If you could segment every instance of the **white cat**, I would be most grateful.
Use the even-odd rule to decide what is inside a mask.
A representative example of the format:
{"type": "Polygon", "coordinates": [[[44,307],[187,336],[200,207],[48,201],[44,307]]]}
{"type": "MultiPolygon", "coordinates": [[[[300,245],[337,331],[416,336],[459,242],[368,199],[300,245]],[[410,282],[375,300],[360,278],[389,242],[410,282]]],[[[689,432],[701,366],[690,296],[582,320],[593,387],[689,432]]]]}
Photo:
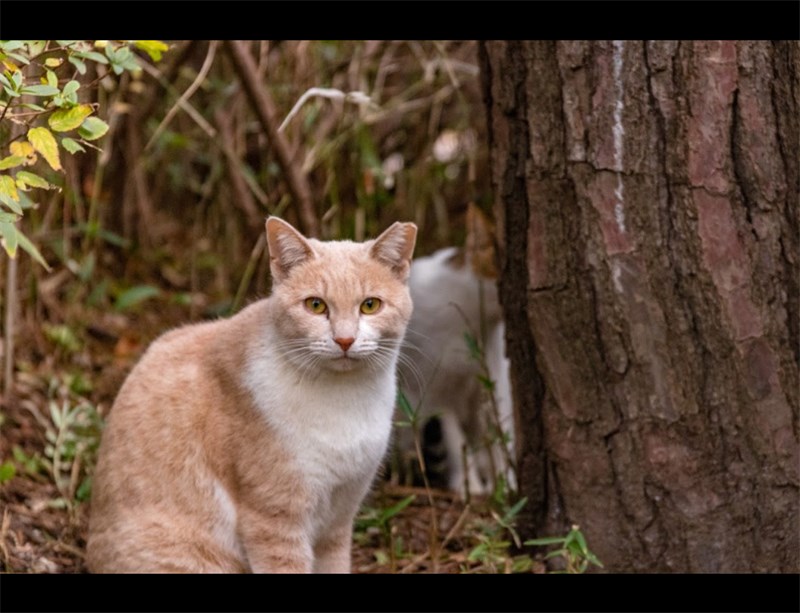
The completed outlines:
{"type": "MultiPolygon", "coordinates": [[[[423,420],[438,414],[446,451],[447,484],[450,489],[465,494],[465,484],[471,494],[486,494],[491,492],[498,474],[502,474],[511,488],[516,487],[513,465],[513,421],[508,359],[505,355],[504,327],[497,293],[493,242],[489,222],[477,208],[471,206],[467,213],[467,243],[465,249],[447,248],[413,261],[409,284],[415,308],[408,329],[401,367],[403,391],[412,407],[418,409],[423,420]],[[483,365],[471,349],[465,334],[469,334],[483,350],[483,365]],[[485,381],[486,375],[493,383],[494,407],[485,381]],[[498,419],[503,436],[497,430],[498,419]]],[[[398,432],[399,445],[406,450],[414,445],[407,428],[398,432]]]]}
{"type": "Polygon", "coordinates": [[[387,449],[396,394],[396,362],[412,306],[406,282],[417,229],[411,223],[396,223],[375,240],[360,243],[306,239],[287,223],[273,217],[266,224],[273,283],[272,296],[249,306],[230,319],[191,325],[169,332],[153,343],[125,382],[113,406],[103,437],[94,481],[87,554],[88,568],[95,572],[349,572],[352,521],[387,449]]]}

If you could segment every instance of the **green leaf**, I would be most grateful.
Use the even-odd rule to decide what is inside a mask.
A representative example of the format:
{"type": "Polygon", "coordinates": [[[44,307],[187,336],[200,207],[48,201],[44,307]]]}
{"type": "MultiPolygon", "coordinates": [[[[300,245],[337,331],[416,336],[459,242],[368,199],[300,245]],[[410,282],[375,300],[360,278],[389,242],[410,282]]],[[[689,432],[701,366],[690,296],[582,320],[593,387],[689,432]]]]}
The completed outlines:
{"type": "Polygon", "coordinates": [[[79,42],[75,40],[55,40],[56,44],[62,47],[67,47],[77,42],[79,42]]]}
{"type": "Polygon", "coordinates": [[[156,62],[160,61],[162,57],[162,53],[168,51],[169,47],[161,41],[153,40],[138,40],[134,42],[135,47],[144,51],[149,55],[152,60],[156,62]]]}
{"type": "Polygon", "coordinates": [[[591,552],[587,551],[585,555],[587,560],[593,564],[598,566],[600,567],[604,567],[600,560],[591,552]]]}
{"type": "Polygon", "coordinates": [[[62,91],[62,95],[66,97],[74,93],[79,89],[80,85],[78,81],[74,80],[70,80],[64,87],[62,91]]]}
{"type": "Polygon", "coordinates": [[[416,413],[405,395],[402,391],[398,389],[397,396],[397,402],[401,409],[403,413],[409,421],[413,423],[416,417],[416,413]]]}
{"type": "Polygon", "coordinates": [[[588,550],[588,548],[583,534],[579,531],[575,529],[575,538],[579,546],[581,551],[585,554],[588,550]]]}
{"type": "Polygon", "coordinates": [[[382,511],[380,521],[385,522],[392,518],[398,514],[416,499],[416,495],[410,495],[391,507],[382,511]]]}
{"type": "Polygon", "coordinates": [[[60,161],[57,143],[52,133],[46,127],[37,127],[29,130],[27,136],[28,140],[33,146],[46,160],[53,170],[62,170],[60,161]]]}
{"type": "Polygon", "coordinates": [[[51,268],[47,263],[35,245],[21,232],[17,232],[17,237],[19,245],[25,251],[46,270],[50,272],[51,268]]]}
{"type": "Polygon", "coordinates": [[[60,93],[60,91],[57,87],[53,87],[49,85],[32,85],[23,87],[20,91],[21,94],[26,94],[36,96],[50,96],[55,95],[60,93]]]}
{"type": "MultiPolygon", "coordinates": [[[[15,201],[4,193],[0,192],[0,201],[4,204],[15,213],[19,215],[23,215],[23,210],[21,206],[19,201],[15,201]]],[[[2,179],[0,176],[0,182],[2,179]]]]}
{"type": "Polygon", "coordinates": [[[20,40],[11,40],[7,41],[0,41],[0,50],[7,52],[16,50],[25,46],[25,42],[20,40]]]}
{"type": "MultiPolygon", "coordinates": [[[[81,347],[81,342],[70,327],[62,324],[57,325],[43,324],[43,330],[46,337],[55,344],[71,352],[78,351],[81,347]]],[[[55,403],[51,403],[50,408],[53,421],[56,426],[60,426],[63,417],[61,413],[57,411],[57,407],[55,403]]]]}
{"type": "Polygon", "coordinates": [[[31,103],[24,103],[20,106],[26,108],[37,111],[44,111],[47,110],[43,107],[39,105],[31,103]]]}
{"type": "Polygon", "coordinates": [[[23,156],[12,155],[7,157],[0,160],[0,170],[4,170],[12,168],[24,164],[27,160],[27,158],[23,156]]]}
{"type": "Polygon", "coordinates": [[[13,213],[9,213],[4,211],[0,211],[0,222],[15,223],[20,219],[19,215],[13,213]]]}
{"type": "Polygon", "coordinates": [[[0,175],[0,195],[5,196],[11,200],[19,203],[19,195],[13,178],[7,175],[0,175]]]}
{"type": "Polygon", "coordinates": [[[92,486],[92,476],[87,476],[82,482],[75,492],[75,499],[81,502],[84,502],[90,499],[92,486]]]}
{"type": "Polygon", "coordinates": [[[103,136],[108,131],[109,127],[107,123],[96,117],[88,117],[83,123],[78,130],[79,135],[87,141],[95,140],[103,136]]]}
{"type": "Polygon", "coordinates": [[[61,144],[69,153],[74,154],[78,152],[86,152],[85,148],[76,141],[70,138],[65,137],[61,139],[61,144]]]}
{"type": "Polygon", "coordinates": [[[13,462],[9,461],[5,461],[0,467],[0,483],[3,483],[13,478],[16,474],[16,468],[13,462]]]}
{"type": "Polygon", "coordinates": [[[48,124],[53,131],[60,132],[65,132],[79,127],[92,112],[92,107],[87,104],[82,104],[69,109],[62,109],[55,112],[48,118],[48,124]]]}
{"type": "Polygon", "coordinates": [[[504,519],[507,522],[509,522],[517,515],[527,502],[527,497],[523,497],[514,504],[505,514],[504,519]]]}
{"type": "MultiPolygon", "coordinates": [[[[60,428],[63,422],[63,416],[56,402],[50,400],[49,407],[52,421],[56,428],[60,428]]],[[[49,326],[45,325],[45,332],[49,335],[48,330],[57,328],[61,331],[66,330],[70,332],[68,327],[63,325],[53,326],[49,326]]]]}
{"type": "Polygon", "coordinates": [[[2,85],[7,88],[14,89],[11,83],[4,75],[0,74],[0,85],[2,85]]]}
{"type": "Polygon", "coordinates": [[[10,258],[15,258],[16,256],[18,241],[18,231],[14,225],[6,222],[0,222],[0,236],[2,236],[2,244],[10,258]]]}
{"type": "Polygon", "coordinates": [[[79,59],[73,56],[68,57],[68,61],[75,66],[78,71],[81,75],[85,74],[87,69],[85,63],[79,59]]]}
{"type": "Polygon", "coordinates": [[[464,332],[464,338],[470,352],[471,359],[479,360],[482,354],[482,352],[475,337],[469,332],[464,332]]]}
{"type": "Polygon", "coordinates": [[[487,552],[488,546],[486,543],[482,543],[477,546],[469,553],[468,558],[469,561],[477,561],[481,559],[487,552]]]}
{"type": "Polygon", "coordinates": [[[74,56],[86,59],[92,60],[101,64],[108,64],[108,59],[103,55],[97,52],[91,51],[74,51],[74,56]]]}
{"type": "Polygon", "coordinates": [[[146,285],[139,285],[126,290],[117,296],[115,303],[115,309],[119,311],[128,309],[150,298],[160,295],[160,290],[154,286],[146,285]]]}
{"type": "Polygon", "coordinates": [[[478,374],[477,377],[485,389],[486,389],[490,392],[494,390],[495,385],[494,381],[490,378],[482,374],[478,374]]]}
{"type": "Polygon", "coordinates": [[[55,187],[40,176],[27,171],[18,171],[16,175],[17,182],[22,181],[29,187],[49,189],[55,187]]]}
{"type": "Polygon", "coordinates": [[[561,544],[565,541],[564,537],[546,537],[542,538],[534,539],[524,541],[523,545],[530,546],[544,546],[554,544],[561,544]]]}
{"type": "Polygon", "coordinates": [[[45,48],[47,41],[45,40],[39,40],[35,41],[26,41],[28,45],[28,48],[30,56],[35,56],[40,54],[45,48]]]}
{"type": "Polygon", "coordinates": [[[533,561],[530,556],[524,555],[513,558],[511,571],[514,573],[525,573],[530,571],[533,565],[533,561]]]}
{"type": "Polygon", "coordinates": [[[47,70],[46,72],[47,84],[55,88],[58,88],[58,78],[52,70],[47,70]]]}
{"type": "Polygon", "coordinates": [[[557,557],[566,557],[566,556],[568,552],[564,549],[560,549],[549,552],[546,556],[545,554],[544,558],[546,560],[551,559],[557,557]]]}
{"type": "Polygon", "coordinates": [[[8,53],[7,55],[25,65],[31,64],[30,63],[29,59],[22,55],[17,53],[8,53]]]}

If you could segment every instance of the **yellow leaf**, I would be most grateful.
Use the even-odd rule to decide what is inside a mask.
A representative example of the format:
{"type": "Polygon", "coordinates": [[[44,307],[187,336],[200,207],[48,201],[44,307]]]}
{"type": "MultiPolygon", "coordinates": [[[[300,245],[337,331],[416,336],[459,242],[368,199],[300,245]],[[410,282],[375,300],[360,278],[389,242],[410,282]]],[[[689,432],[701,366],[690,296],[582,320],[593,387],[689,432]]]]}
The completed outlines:
{"type": "Polygon", "coordinates": [[[155,40],[138,40],[134,43],[137,48],[141,49],[147,53],[153,61],[160,61],[163,52],[168,51],[169,47],[161,41],[155,40]]]}
{"type": "Polygon", "coordinates": [[[51,57],[52,58],[48,58],[44,61],[46,66],[51,68],[55,68],[59,66],[63,63],[63,58],[59,58],[51,57]]]}
{"type": "Polygon", "coordinates": [[[13,178],[7,175],[0,175],[0,195],[6,196],[17,203],[19,200],[19,195],[13,178]]]}
{"type": "Polygon", "coordinates": [[[21,165],[26,163],[26,158],[20,156],[16,156],[12,155],[7,157],[0,160],[0,170],[14,168],[21,165]]]}
{"type": "Polygon", "coordinates": [[[10,144],[10,151],[12,155],[16,156],[25,157],[27,166],[34,164],[38,158],[32,145],[27,141],[15,141],[10,144]]]}
{"type": "Polygon", "coordinates": [[[8,60],[4,59],[3,61],[2,59],[2,63],[10,72],[15,72],[19,71],[19,68],[12,62],[8,60]]]}
{"type": "Polygon", "coordinates": [[[17,171],[16,178],[17,186],[25,192],[30,187],[49,189],[55,187],[41,177],[30,172],[24,171],[17,171]]]}
{"type": "Polygon", "coordinates": [[[54,112],[48,119],[48,124],[53,131],[62,132],[68,131],[77,128],[83,123],[84,119],[92,113],[92,107],[87,104],[83,104],[67,109],[61,109],[54,112]]]}
{"type": "Polygon", "coordinates": [[[52,168],[57,171],[62,169],[60,161],[58,146],[54,137],[50,130],[44,127],[37,127],[29,130],[27,136],[29,141],[37,152],[41,154],[52,168]]]}

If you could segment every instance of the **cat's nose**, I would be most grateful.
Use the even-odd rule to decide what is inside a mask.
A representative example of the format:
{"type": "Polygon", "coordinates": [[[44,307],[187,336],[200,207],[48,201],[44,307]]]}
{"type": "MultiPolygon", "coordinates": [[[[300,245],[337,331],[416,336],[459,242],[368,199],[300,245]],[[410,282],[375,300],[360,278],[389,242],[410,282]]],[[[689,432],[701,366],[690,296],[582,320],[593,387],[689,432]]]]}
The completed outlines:
{"type": "Polygon", "coordinates": [[[353,337],[348,337],[346,338],[334,338],[334,340],[345,352],[351,347],[355,340],[353,337]]]}

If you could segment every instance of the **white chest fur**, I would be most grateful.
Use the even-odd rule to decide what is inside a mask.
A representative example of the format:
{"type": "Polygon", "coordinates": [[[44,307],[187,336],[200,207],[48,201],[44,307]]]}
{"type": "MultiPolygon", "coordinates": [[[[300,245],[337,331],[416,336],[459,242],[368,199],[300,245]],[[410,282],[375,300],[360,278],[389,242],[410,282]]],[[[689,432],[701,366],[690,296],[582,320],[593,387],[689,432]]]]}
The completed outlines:
{"type": "Polygon", "coordinates": [[[394,359],[387,370],[366,372],[326,373],[321,376],[300,378],[296,369],[274,358],[268,350],[260,348],[250,355],[244,382],[252,394],[257,406],[286,447],[312,496],[312,515],[309,519],[311,532],[315,535],[333,523],[350,521],[368,488],[388,445],[396,392],[394,359]]]}

